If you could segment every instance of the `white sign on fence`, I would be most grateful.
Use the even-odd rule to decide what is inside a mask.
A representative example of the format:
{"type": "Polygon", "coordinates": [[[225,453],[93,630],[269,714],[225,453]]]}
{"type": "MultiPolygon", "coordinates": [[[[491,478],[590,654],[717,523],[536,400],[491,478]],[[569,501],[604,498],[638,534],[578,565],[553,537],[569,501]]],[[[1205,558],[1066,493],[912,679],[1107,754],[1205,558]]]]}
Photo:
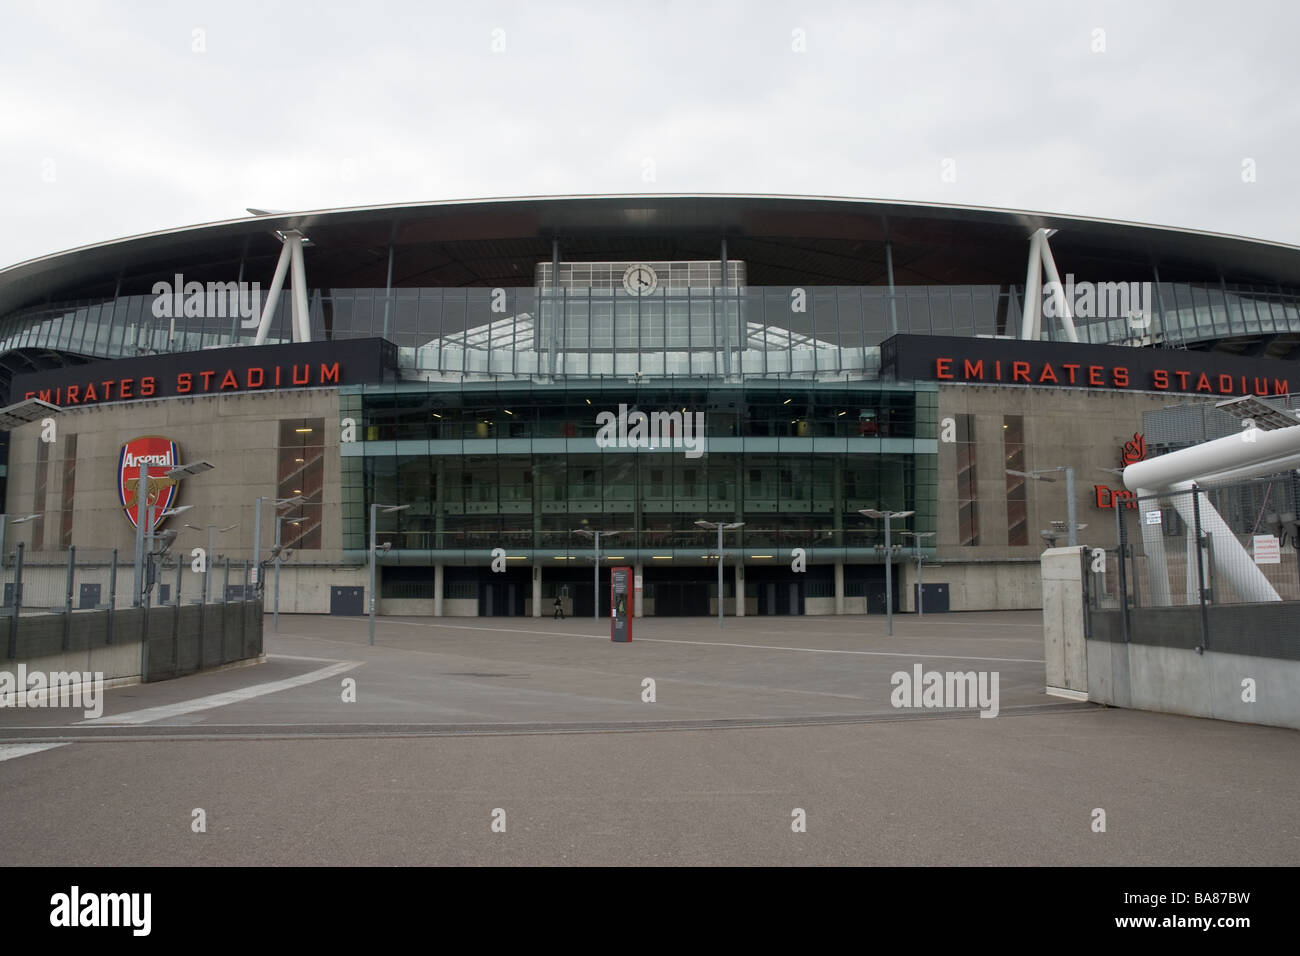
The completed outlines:
{"type": "Polygon", "coordinates": [[[1162,518],[1162,512],[1158,510],[1154,511],[1145,512],[1145,523],[1149,525],[1156,525],[1161,524],[1162,518]]]}
{"type": "Polygon", "coordinates": [[[1254,535],[1253,540],[1254,560],[1257,565],[1270,564],[1281,564],[1280,543],[1279,538],[1273,535],[1254,535]]]}

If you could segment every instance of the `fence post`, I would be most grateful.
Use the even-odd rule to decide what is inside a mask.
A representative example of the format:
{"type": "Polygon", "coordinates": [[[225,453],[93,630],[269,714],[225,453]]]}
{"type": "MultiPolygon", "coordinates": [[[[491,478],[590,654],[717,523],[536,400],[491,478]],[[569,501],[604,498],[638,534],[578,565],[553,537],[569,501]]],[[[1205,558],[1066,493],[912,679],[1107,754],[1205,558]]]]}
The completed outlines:
{"type": "Polygon", "coordinates": [[[181,593],[184,565],[184,561],[178,552],[177,557],[177,567],[176,590],[174,595],[175,609],[173,616],[173,670],[175,675],[179,676],[181,672],[179,640],[182,606],[181,593]]]}
{"type": "Polygon", "coordinates": [[[1092,636],[1092,620],[1093,602],[1098,599],[1096,583],[1090,569],[1090,553],[1088,548],[1080,546],[1077,550],[1077,559],[1080,560],[1081,579],[1083,594],[1083,612],[1084,638],[1089,640],[1092,636]]]}
{"type": "Polygon", "coordinates": [[[75,546],[70,546],[69,551],[69,557],[66,584],[64,621],[62,645],[62,650],[67,651],[70,646],[70,629],[73,598],[73,593],[75,570],[75,546]]]}
{"type": "Polygon", "coordinates": [[[1117,592],[1123,638],[1125,643],[1129,643],[1129,612],[1126,561],[1127,543],[1126,524],[1124,517],[1126,508],[1122,505],[1115,509],[1116,513],[1117,533],[1117,592]]]}
{"type": "Polygon", "coordinates": [[[112,563],[110,571],[109,590],[109,600],[107,630],[107,644],[111,644],[113,640],[113,635],[115,615],[115,596],[118,554],[118,549],[112,549],[112,563]]]}
{"type": "Polygon", "coordinates": [[[221,655],[220,662],[224,664],[227,660],[227,633],[229,629],[229,593],[230,559],[227,555],[225,562],[225,566],[221,623],[221,655]]]}
{"type": "Polygon", "coordinates": [[[22,612],[22,541],[18,541],[18,556],[13,568],[13,617],[9,619],[9,656],[10,661],[18,656],[18,614],[22,612]]]}
{"type": "Polygon", "coordinates": [[[1191,491],[1193,498],[1195,544],[1200,606],[1201,630],[1202,634],[1201,651],[1207,650],[1209,633],[1207,595],[1205,585],[1204,553],[1202,546],[1202,530],[1200,504],[1200,489],[1194,487],[1191,491]]]}
{"type": "MultiPolygon", "coordinates": [[[[241,659],[244,654],[246,643],[247,605],[247,595],[246,591],[248,578],[248,562],[247,558],[243,563],[241,575],[241,598],[240,610],[241,634],[240,649],[241,659]]],[[[259,579],[261,577],[259,568],[259,579]]]]}
{"type": "Polygon", "coordinates": [[[211,564],[212,556],[209,551],[205,556],[202,590],[199,615],[198,667],[201,671],[204,666],[205,647],[206,639],[207,611],[208,583],[211,572],[211,564]]]}
{"type": "Polygon", "coordinates": [[[10,624],[8,659],[16,658],[17,633],[22,604],[22,574],[24,551],[24,544],[20,541],[17,545],[14,583],[13,588],[13,615],[10,624]]]}
{"type": "Polygon", "coordinates": [[[150,659],[149,650],[150,639],[149,634],[149,602],[141,600],[138,606],[140,614],[141,628],[141,682],[148,682],[149,664],[150,659]]]}

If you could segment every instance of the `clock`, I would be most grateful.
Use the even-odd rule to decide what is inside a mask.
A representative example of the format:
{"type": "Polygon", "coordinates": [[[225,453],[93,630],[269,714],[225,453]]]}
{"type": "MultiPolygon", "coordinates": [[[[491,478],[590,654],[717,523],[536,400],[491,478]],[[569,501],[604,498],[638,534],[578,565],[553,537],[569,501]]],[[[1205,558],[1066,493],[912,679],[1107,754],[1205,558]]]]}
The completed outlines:
{"type": "Polygon", "coordinates": [[[641,263],[630,266],[625,272],[623,278],[623,287],[628,294],[637,296],[647,295],[657,290],[658,278],[653,268],[649,264],[641,263]]]}

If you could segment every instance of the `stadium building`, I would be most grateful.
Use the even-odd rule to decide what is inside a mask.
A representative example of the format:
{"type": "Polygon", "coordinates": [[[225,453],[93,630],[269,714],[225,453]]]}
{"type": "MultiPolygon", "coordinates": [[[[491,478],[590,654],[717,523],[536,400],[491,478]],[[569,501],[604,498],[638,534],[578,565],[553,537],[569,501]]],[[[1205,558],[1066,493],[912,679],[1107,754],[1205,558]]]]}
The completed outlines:
{"type": "Polygon", "coordinates": [[[550,615],[557,596],[569,614],[593,614],[593,559],[607,582],[611,565],[635,568],[639,615],[715,613],[717,530],[723,522],[726,614],[837,614],[884,610],[885,522],[862,511],[890,512],[895,607],[915,609],[920,565],[927,611],[1039,607],[1043,543],[1068,537],[1067,487],[1064,468],[1071,469],[1080,544],[1115,546],[1115,510],[1131,505],[1115,470],[1148,454],[1146,422],[1169,420],[1168,410],[1257,395],[1284,409],[1300,386],[1300,247],[1195,231],[998,209],[822,198],[651,195],[444,202],[252,216],[78,248],[0,270],[0,384],[5,394],[4,551],[23,542],[29,563],[57,565],[69,549],[117,549],[128,564],[135,540],[131,482],[141,458],[158,479],[176,461],[211,461],[212,472],[158,488],[160,504],[193,509],[159,524],[177,530],[177,554],[216,541],[220,553],[252,559],[259,507],[262,560],[276,537],[289,549],[278,601],[285,612],[360,613],[364,607],[372,511],[379,555],[379,614],[550,615]]]}

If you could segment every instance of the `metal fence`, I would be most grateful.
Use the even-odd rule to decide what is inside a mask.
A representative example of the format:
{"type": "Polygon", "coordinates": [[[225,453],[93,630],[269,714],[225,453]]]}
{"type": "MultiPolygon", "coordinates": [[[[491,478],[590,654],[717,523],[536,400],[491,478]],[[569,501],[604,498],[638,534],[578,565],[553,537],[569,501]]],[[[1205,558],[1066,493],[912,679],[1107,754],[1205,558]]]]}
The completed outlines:
{"type": "Polygon", "coordinates": [[[1118,548],[1093,551],[1088,558],[1088,605],[1091,610],[1124,609],[1125,634],[1134,626],[1133,611],[1166,608],[1197,608],[1202,647],[1209,647],[1214,636],[1222,637],[1245,617],[1224,612],[1225,608],[1252,606],[1251,620],[1300,637],[1300,525],[1300,475],[1291,473],[1243,482],[1203,486],[1136,499],[1116,510],[1118,548]]]}
{"type": "Polygon", "coordinates": [[[262,604],[260,590],[251,582],[251,562],[224,557],[210,565],[164,553],[143,558],[138,591],[133,555],[124,556],[115,550],[71,549],[65,552],[42,552],[30,560],[22,543],[4,556],[0,570],[4,599],[0,614],[0,647],[6,660],[48,659],[61,655],[86,653],[88,661],[100,661],[87,669],[109,668],[113,677],[139,675],[146,681],[165,679],[258,655],[262,652],[262,604]],[[139,642],[139,658],[110,653],[110,649],[139,642]]]}
{"type": "Polygon", "coordinates": [[[0,575],[3,591],[3,616],[19,615],[70,614],[78,611],[116,609],[137,606],[178,606],[184,604],[215,604],[254,598],[256,589],[252,560],[221,556],[210,562],[204,559],[200,567],[183,553],[167,553],[143,557],[138,594],[133,553],[116,550],[70,548],[66,551],[30,554],[21,542],[3,556],[0,575]]]}

